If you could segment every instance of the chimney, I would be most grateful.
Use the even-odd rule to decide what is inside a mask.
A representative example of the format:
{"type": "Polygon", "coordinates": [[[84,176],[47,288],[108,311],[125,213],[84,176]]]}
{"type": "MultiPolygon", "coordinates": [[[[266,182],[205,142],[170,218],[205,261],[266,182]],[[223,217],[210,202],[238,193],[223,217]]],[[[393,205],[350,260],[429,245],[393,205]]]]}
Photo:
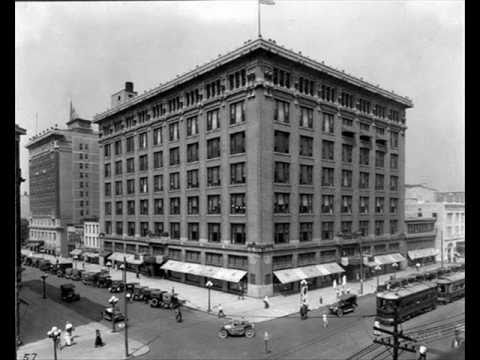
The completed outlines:
{"type": "Polygon", "coordinates": [[[134,86],[133,82],[125,82],[125,90],[128,92],[133,92],[134,86]]]}

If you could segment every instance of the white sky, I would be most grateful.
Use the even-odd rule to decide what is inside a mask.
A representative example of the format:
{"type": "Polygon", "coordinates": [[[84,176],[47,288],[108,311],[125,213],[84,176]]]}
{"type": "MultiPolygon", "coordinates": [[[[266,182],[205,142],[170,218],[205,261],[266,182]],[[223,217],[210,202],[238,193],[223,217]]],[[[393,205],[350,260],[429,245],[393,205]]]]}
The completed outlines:
{"type": "MultiPolygon", "coordinates": [[[[78,114],[87,120],[109,108],[111,94],[123,88],[125,81],[134,81],[136,91],[140,93],[242,45],[248,39],[255,39],[257,35],[257,1],[248,0],[220,1],[122,2],[15,3],[16,123],[27,129],[27,136],[23,137],[22,144],[32,135],[56,124],[63,126],[68,119],[70,98],[78,114]],[[34,114],[38,112],[38,127],[34,114]]],[[[279,44],[371,82],[413,100],[414,108],[407,111],[406,183],[427,182],[443,191],[464,190],[464,87],[464,1],[416,1],[328,1],[276,0],[275,6],[262,5],[262,34],[264,38],[272,38],[279,44]]],[[[21,162],[23,176],[28,178],[28,152],[23,148],[21,162]]],[[[21,190],[29,190],[27,181],[21,190]]]]}

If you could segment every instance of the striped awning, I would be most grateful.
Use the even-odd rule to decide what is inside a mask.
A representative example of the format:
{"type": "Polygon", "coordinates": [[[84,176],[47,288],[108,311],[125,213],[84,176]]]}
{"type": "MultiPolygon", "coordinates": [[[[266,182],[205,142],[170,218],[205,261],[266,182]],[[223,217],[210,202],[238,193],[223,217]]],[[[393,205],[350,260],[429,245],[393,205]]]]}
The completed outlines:
{"type": "Polygon", "coordinates": [[[334,274],[344,272],[344,270],[339,264],[335,263],[329,263],[323,264],[313,265],[302,267],[279,270],[273,272],[280,282],[284,284],[302,280],[312,278],[334,274]]]}
{"type": "Polygon", "coordinates": [[[408,251],[408,257],[412,260],[418,259],[421,258],[430,257],[438,255],[439,251],[438,249],[434,248],[423,248],[425,249],[420,249],[408,251]]]}
{"type": "Polygon", "coordinates": [[[402,255],[398,253],[393,253],[395,254],[379,255],[375,256],[374,258],[376,263],[379,265],[391,264],[401,262],[406,260],[402,255]]]}
{"type": "Polygon", "coordinates": [[[231,282],[238,283],[245,275],[248,271],[206,265],[182,262],[173,260],[168,260],[165,264],[161,266],[162,269],[177,272],[189,274],[231,282]]]}

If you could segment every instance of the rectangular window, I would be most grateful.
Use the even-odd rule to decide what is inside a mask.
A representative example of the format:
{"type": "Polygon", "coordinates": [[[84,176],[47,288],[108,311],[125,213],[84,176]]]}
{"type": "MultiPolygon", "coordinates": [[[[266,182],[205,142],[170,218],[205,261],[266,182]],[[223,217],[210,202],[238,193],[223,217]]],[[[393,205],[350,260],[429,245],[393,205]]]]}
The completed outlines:
{"type": "Polygon", "coordinates": [[[194,143],[192,144],[188,144],[187,147],[187,162],[194,162],[199,160],[199,145],[198,143],[194,143]]]}
{"type": "Polygon", "coordinates": [[[199,133],[198,128],[198,120],[197,116],[193,116],[195,117],[191,117],[187,118],[187,136],[191,136],[196,135],[199,133]]]}
{"type": "Polygon", "coordinates": [[[389,134],[391,134],[391,147],[394,148],[398,148],[399,144],[399,133],[397,132],[393,132],[393,131],[389,134]]]}
{"type": "Polygon", "coordinates": [[[352,187],[352,171],[350,170],[342,170],[342,187],[344,187],[348,188],[352,187]]]}
{"type": "Polygon", "coordinates": [[[352,160],[353,146],[349,144],[342,144],[342,160],[343,162],[352,163],[352,160]]]}
{"type": "MultiPolygon", "coordinates": [[[[199,223],[188,223],[187,227],[188,235],[188,240],[191,241],[198,241],[199,239],[199,223]]],[[[188,251],[186,253],[186,259],[187,261],[200,262],[200,252],[196,252],[188,251]],[[189,260],[189,253],[196,254],[195,256],[192,256],[189,260]]]]}
{"type": "Polygon", "coordinates": [[[390,213],[392,214],[396,214],[398,210],[398,199],[396,198],[390,198],[390,213]]]}
{"type": "Polygon", "coordinates": [[[134,222],[128,222],[127,225],[127,235],[130,236],[135,236],[136,227],[136,223],[134,222]]]}
{"type": "Polygon", "coordinates": [[[139,179],[139,192],[142,193],[148,193],[148,177],[143,177],[139,179]]]}
{"type": "Polygon", "coordinates": [[[288,223],[278,223],[274,224],[274,243],[276,244],[289,243],[290,238],[289,237],[289,230],[290,224],[288,223]]]}
{"type": "Polygon", "coordinates": [[[199,182],[198,177],[199,171],[195,169],[196,170],[191,170],[187,171],[187,188],[189,189],[198,188],[199,186],[199,182]]]}
{"type": "Polygon", "coordinates": [[[391,220],[390,223],[390,234],[394,234],[398,233],[398,220],[391,220]]]}
{"type": "Polygon", "coordinates": [[[110,177],[111,175],[111,164],[109,163],[104,165],[104,176],[106,177],[110,177]]]}
{"type": "Polygon", "coordinates": [[[123,202],[121,201],[117,201],[115,204],[115,214],[118,215],[122,215],[123,213],[123,202]]]}
{"type": "Polygon", "coordinates": [[[331,240],[333,239],[334,229],[334,222],[329,222],[331,221],[327,222],[322,222],[322,233],[321,231],[322,236],[322,240],[331,240]]]}
{"type": "Polygon", "coordinates": [[[229,255],[228,256],[228,267],[231,268],[244,269],[248,269],[248,258],[247,256],[229,255]]]}
{"type": "Polygon", "coordinates": [[[360,157],[359,161],[360,165],[369,165],[369,163],[370,149],[366,148],[360,148],[360,157]]]}
{"type": "Polygon", "coordinates": [[[179,124],[178,122],[174,122],[174,123],[169,124],[169,141],[175,141],[179,140],[179,124]]]}
{"type": "Polygon", "coordinates": [[[289,163],[279,162],[275,162],[274,182],[277,183],[289,183],[289,163]]]}
{"type": "Polygon", "coordinates": [[[300,223],[300,227],[299,238],[300,242],[303,242],[312,241],[313,235],[313,223],[309,222],[305,223],[300,223]]]}
{"type": "Polygon", "coordinates": [[[274,134],[274,151],[276,152],[285,153],[289,153],[289,133],[280,131],[275,131],[274,134]]]}
{"type": "Polygon", "coordinates": [[[170,215],[180,215],[180,199],[179,197],[169,198],[170,202],[170,215]]]}
{"type": "Polygon", "coordinates": [[[230,124],[232,125],[241,123],[245,121],[245,110],[244,101],[239,101],[241,102],[234,103],[230,105],[230,124]]]}
{"type": "Polygon", "coordinates": [[[369,197],[360,197],[359,206],[359,213],[362,214],[368,214],[369,212],[369,197]]]}
{"type": "Polygon", "coordinates": [[[180,151],[179,147],[174,148],[170,149],[169,156],[169,162],[170,166],[172,166],[180,164],[180,151]]]}
{"type": "Polygon", "coordinates": [[[313,195],[311,194],[300,194],[299,197],[299,213],[302,214],[309,214],[313,213],[313,195]]]}
{"type": "Polygon", "coordinates": [[[341,211],[344,214],[351,214],[352,212],[352,196],[342,196],[341,211]]]}
{"type": "Polygon", "coordinates": [[[177,173],[173,173],[169,174],[169,190],[179,190],[180,188],[180,173],[176,172],[177,173]]]}
{"type": "Polygon", "coordinates": [[[302,127],[313,129],[313,109],[304,107],[300,107],[300,113],[299,126],[302,127]]]}
{"type": "Polygon", "coordinates": [[[163,199],[154,199],[154,215],[163,215],[164,213],[164,208],[163,199]]]}
{"type": "Polygon", "coordinates": [[[245,224],[231,224],[231,242],[234,244],[240,245],[244,245],[246,242],[246,231],[245,233],[246,228],[245,224]]]}
{"type": "Polygon", "coordinates": [[[105,144],[104,147],[104,157],[106,158],[111,156],[111,144],[105,144]]]}
{"type": "Polygon", "coordinates": [[[289,213],[289,200],[290,194],[288,193],[275,193],[274,196],[274,213],[289,213]]]}
{"type": "Polygon", "coordinates": [[[353,108],[354,106],[353,95],[344,91],[342,91],[341,94],[340,103],[341,105],[349,108],[353,108]]]}
{"type": "Polygon", "coordinates": [[[231,210],[231,214],[245,214],[246,210],[245,198],[245,194],[231,194],[230,196],[231,210]]]}
{"type": "Polygon", "coordinates": [[[272,268],[276,270],[284,268],[288,268],[292,266],[292,255],[282,255],[280,256],[273,256],[272,259],[272,268]]]}
{"type": "Polygon", "coordinates": [[[242,184],[246,182],[245,168],[245,164],[246,163],[242,162],[241,163],[231,164],[230,166],[231,184],[242,184]]]}
{"type": "Polygon", "coordinates": [[[362,237],[363,236],[368,236],[369,232],[369,222],[368,220],[366,221],[360,221],[359,224],[359,231],[362,237]]]}
{"type": "Polygon", "coordinates": [[[312,157],[313,155],[313,138],[305,136],[300,136],[300,150],[299,155],[304,156],[312,157]]]}
{"type": "Polygon", "coordinates": [[[148,155],[143,155],[139,157],[139,169],[140,171],[144,171],[148,170],[148,155]]]}
{"type": "Polygon", "coordinates": [[[115,174],[117,175],[121,175],[122,173],[122,161],[120,160],[121,161],[116,161],[115,164],[115,174]]]}
{"type": "Polygon", "coordinates": [[[153,177],[154,181],[154,192],[164,191],[163,190],[163,175],[156,175],[153,177]]]}
{"type": "Polygon", "coordinates": [[[148,201],[147,199],[143,199],[139,201],[140,209],[140,215],[149,215],[149,206],[148,201]]]}
{"type": "Polygon", "coordinates": [[[221,185],[220,170],[220,166],[214,166],[216,167],[211,167],[207,168],[207,186],[219,186],[221,185]]]}
{"type": "Polygon", "coordinates": [[[112,214],[112,206],[111,202],[105,202],[105,215],[108,216],[112,214]]]}
{"type": "Polygon", "coordinates": [[[123,234],[123,222],[119,221],[117,222],[116,223],[116,229],[115,233],[118,235],[122,236],[123,234]]]}
{"type": "Polygon", "coordinates": [[[206,116],[207,118],[207,131],[208,131],[214,130],[220,128],[219,115],[219,109],[213,109],[215,110],[208,111],[206,116]]]}
{"type": "Polygon", "coordinates": [[[164,230],[164,226],[163,222],[154,222],[154,234],[158,236],[163,234],[164,230]]]}
{"type": "Polygon", "coordinates": [[[399,185],[399,178],[396,176],[391,176],[390,179],[390,190],[393,191],[398,191],[399,185]]]}
{"type": "Polygon", "coordinates": [[[375,179],[375,190],[384,190],[384,175],[380,174],[376,174],[375,179]]]}
{"type": "Polygon", "coordinates": [[[375,164],[376,167],[380,167],[383,168],[384,166],[384,159],[385,153],[382,151],[376,151],[376,155],[375,164]]]}
{"type": "Polygon", "coordinates": [[[341,233],[344,235],[351,235],[352,233],[352,222],[350,221],[342,221],[341,224],[341,233]]]}
{"type": "Polygon", "coordinates": [[[219,223],[208,223],[207,227],[208,229],[208,241],[211,242],[220,242],[221,240],[221,224],[219,223]]]}
{"type": "Polygon", "coordinates": [[[105,224],[105,233],[107,234],[111,234],[112,232],[112,225],[111,221],[106,221],[105,224]]]}
{"type": "Polygon", "coordinates": [[[140,133],[138,137],[139,141],[139,149],[142,150],[147,148],[147,133],[142,133],[141,135],[140,133]]]}
{"type": "Polygon", "coordinates": [[[135,158],[130,158],[126,160],[127,169],[127,173],[131,173],[135,172],[134,159],[135,158]]]}
{"type": "Polygon", "coordinates": [[[149,230],[149,223],[147,222],[140,222],[140,235],[144,237],[149,235],[150,231],[149,230]]]}
{"type": "Polygon", "coordinates": [[[322,199],[321,210],[323,214],[333,214],[334,212],[334,195],[322,195],[322,199]]]}
{"type": "Polygon", "coordinates": [[[210,159],[220,157],[220,138],[216,138],[208,140],[207,141],[207,159],[210,159]]]}
{"type": "Polygon", "coordinates": [[[313,185],[313,166],[311,165],[300,165],[299,182],[300,185],[313,185]]]}
{"type": "Polygon", "coordinates": [[[398,165],[398,155],[394,154],[391,154],[390,159],[390,168],[396,170],[399,168],[398,165]]]}
{"type": "Polygon", "coordinates": [[[199,213],[199,198],[198,196],[194,196],[192,197],[188,197],[187,200],[187,214],[190,215],[198,215],[199,213]]]}
{"type": "Polygon", "coordinates": [[[323,100],[334,103],[335,101],[335,89],[332,87],[326,85],[322,85],[321,88],[320,95],[322,99],[323,100]]]}
{"type": "Polygon", "coordinates": [[[122,187],[122,181],[116,181],[115,184],[115,195],[122,195],[123,190],[122,187]]]}
{"type": "Polygon", "coordinates": [[[375,213],[378,214],[383,214],[384,212],[384,198],[382,197],[376,197],[375,204],[375,213]]]}
{"type": "Polygon", "coordinates": [[[115,141],[114,145],[115,149],[115,155],[120,155],[122,152],[122,145],[121,140],[117,140],[119,141],[115,141]]]}
{"type": "MultiPolygon", "coordinates": [[[[176,222],[171,222],[170,225],[170,235],[171,239],[178,240],[180,239],[180,223],[176,222]]],[[[171,249],[169,249],[169,251],[170,253],[171,249]]]]}
{"type": "Polygon", "coordinates": [[[276,100],[275,99],[274,119],[276,121],[282,122],[285,123],[289,123],[289,103],[284,101],[276,100]]]}
{"type": "Polygon", "coordinates": [[[241,131],[243,132],[239,132],[230,135],[230,154],[244,153],[245,151],[245,132],[241,131]]]}
{"type": "Polygon", "coordinates": [[[322,124],[322,131],[323,133],[332,134],[334,133],[334,115],[332,114],[327,113],[323,113],[322,124]]]}
{"type": "Polygon", "coordinates": [[[359,185],[360,189],[368,189],[369,187],[369,173],[365,172],[360,172],[359,175],[359,185]]]}
{"type": "Polygon", "coordinates": [[[330,187],[334,186],[334,169],[332,168],[324,168],[326,167],[322,168],[322,186],[330,186],[330,187]]]}
{"type": "Polygon", "coordinates": [[[153,145],[161,145],[162,143],[162,128],[157,128],[153,130],[153,145]]]}
{"type": "Polygon", "coordinates": [[[322,159],[327,160],[334,160],[334,143],[333,141],[323,140],[322,143],[322,159]]]}
{"type": "Polygon", "coordinates": [[[384,221],[382,220],[376,220],[375,223],[375,235],[378,236],[383,234],[384,232],[384,221]]]}
{"type": "Polygon", "coordinates": [[[157,151],[159,152],[154,152],[154,169],[157,169],[163,167],[163,151],[157,151]]]}
{"type": "Polygon", "coordinates": [[[207,198],[207,213],[210,214],[220,214],[221,212],[221,204],[220,195],[208,195],[207,198]]]}
{"type": "Polygon", "coordinates": [[[126,151],[127,153],[134,152],[134,138],[133,136],[126,138],[126,151]]]}
{"type": "Polygon", "coordinates": [[[134,200],[130,200],[128,201],[127,202],[127,214],[130,215],[135,215],[135,202],[134,200]]]}

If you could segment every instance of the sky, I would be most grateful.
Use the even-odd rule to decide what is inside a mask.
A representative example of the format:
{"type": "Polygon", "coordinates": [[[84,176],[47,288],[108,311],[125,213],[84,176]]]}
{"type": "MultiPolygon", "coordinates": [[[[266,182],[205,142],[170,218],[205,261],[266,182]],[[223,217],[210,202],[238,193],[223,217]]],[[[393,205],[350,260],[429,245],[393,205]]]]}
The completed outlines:
{"type": "MultiPolygon", "coordinates": [[[[27,130],[27,135],[22,137],[21,164],[23,177],[27,179],[22,185],[22,191],[28,191],[28,151],[24,147],[30,137],[56,124],[63,128],[68,120],[70,100],[81,118],[90,119],[110,107],[110,94],[123,89],[125,81],[132,81],[140,94],[240,46],[247,40],[257,38],[257,0],[218,1],[100,2],[15,2],[15,122],[27,130]]],[[[274,39],[279,44],[355,76],[411,99],[415,106],[407,111],[406,156],[406,184],[426,183],[442,191],[464,191],[465,175],[465,108],[465,37],[464,2],[443,0],[416,1],[275,0],[275,5],[261,5],[261,28],[263,37],[274,39]]]]}

